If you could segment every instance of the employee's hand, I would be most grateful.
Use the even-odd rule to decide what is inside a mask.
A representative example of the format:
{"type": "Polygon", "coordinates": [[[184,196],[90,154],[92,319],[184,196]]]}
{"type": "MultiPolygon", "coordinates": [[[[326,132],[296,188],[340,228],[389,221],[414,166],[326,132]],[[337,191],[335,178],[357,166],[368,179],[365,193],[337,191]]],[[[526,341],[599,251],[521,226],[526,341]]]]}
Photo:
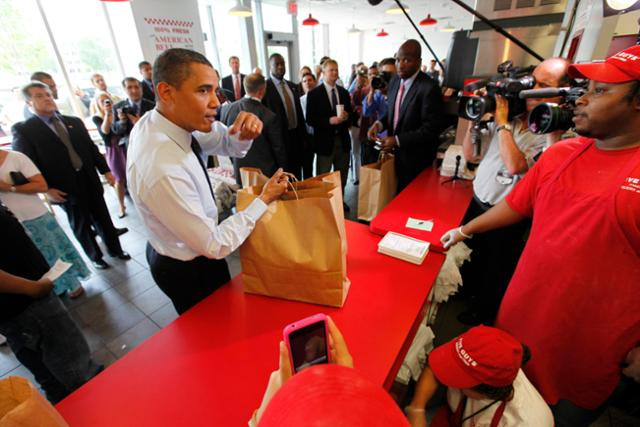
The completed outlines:
{"type": "Polygon", "coordinates": [[[104,174],[105,179],[110,186],[115,186],[116,181],[114,175],[109,171],[104,174]]]}
{"type": "Polygon", "coordinates": [[[290,363],[289,353],[287,347],[283,341],[280,341],[279,346],[279,365],[278,370],[272,372],[269,378],[268,384],[259,408],[255,410],[249,423],[250,426],[256,426],[272,398],[277,392],[289,379],[293,374],[290,363]]]}
{"type": "Polygon", "coordinates": [[[444,247],[444,249],[448,249],[459,242],[467,239],[460,232],[460,228],[455,228],[448,231],[442,236],[440,240],[444,247]]]}
{"type": "Polygon", "coordinates": [[[254,114],[242,111],[238,115],[233,124],[229,129],[229,134],[232,135],[238,134],[238,139],[243,140],[252,140],[256,138],[261,134],[263,127],[262,121],[254,114]]]}
{"type": "Polygon", "coordinates": [[[508,120],[509,110],[508,102],[503,96],[499,95],[495,95],[496,107],[494,115],[495,123],[499,126],[503,125],[508,124],[508,120]]]}
{"type": "Polygon", "coordinates": [[[624,375],[631,378],[636,381],[640,383],[640,347],[635,347],[628,353],[625,361],[628,365],[621,371],[624,375]]]}
{"type": "Polygon", "coordinates": [[[26,294],[32,298],[37,299],[47,296],[52,291],[53,287],[53,282],[49,279],[45,278],[41,278],[41,279],[37,281],[33,281],[33,286],[29,286],[28,290],[27,290],[26,294]]]}
{"type": "Polygon", "coordinates": [[[342,334],[331,318],[332,317],[327,316],[329,333],[329,346],[332,362],[338,365],[344,366],[352,368],[354,366],[352,357],[349,352],[348,348],[342,334]]]}
{"type": "Polygon", "coordinates": [[[282,168],[279,168],[273,176],[264,184],[262,192],[259,197],[265,204],[268,204],[280,197],[287,190],[288,184],[288,177],[284,173],[282,168]]]}
{"type": "Polygon", "coordinates": [[[48,198],[52,200],[55,203],[62,203],[66,202],[66,199],[67,193],[64,192],[60,190],[53,188],[49,188],[49,189],[46,194],[47,194],[48,198]]]}
{"type": "Polygon", "coordinates": [[[367,133],[367,136],[370,141],[375,141],[377,137],[377,133],[381,131],[379,122],[375,122],[369,129],[367,133]]]}

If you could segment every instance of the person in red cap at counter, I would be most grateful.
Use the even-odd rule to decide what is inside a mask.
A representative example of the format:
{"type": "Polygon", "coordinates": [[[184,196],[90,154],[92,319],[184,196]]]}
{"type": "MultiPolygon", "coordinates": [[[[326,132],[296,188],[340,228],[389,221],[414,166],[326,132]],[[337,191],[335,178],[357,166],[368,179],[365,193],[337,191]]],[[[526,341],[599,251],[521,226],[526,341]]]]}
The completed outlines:
{"type": "Polygon", "coordinates": [[[531,347],[533,358],[524,371],[552,407],[557,427],[587,425],[600,415],[615,388],[640,377],[640,309],[640,113],[640,46],[632,46],[603,61],[572,65],[569,69],[570,77],[590,79],[588,91],[577,101],[573,121],[580,137],[559,142],[549,148],[535,165],[504,201],[462,227],[447,232],[442,238],[445,248],[475,234],[515,223],[526,217],[534,218],[530,236],[499,310],[496,325],[531,347]]]}
{"type": "Polygon", "coordinates": [[[553,417],[549,408],[533,385],[529,381],[520,368],[529,360],[528,350],[510,335],[498,329],[485,326],[477,326],[447,343],[436,348],[429,354],[428,365],[423,371],[418,381],[413,399],[406,409],[407,415],[413,427],[426,426],[425,407],[427,403],[435,393],[439,383],[447,387],[447,405],[440,408],[429,425],[433,427],[461,427],[478,426],[505,427],[514,426],[549,427],[553,426],[553,417]]]}

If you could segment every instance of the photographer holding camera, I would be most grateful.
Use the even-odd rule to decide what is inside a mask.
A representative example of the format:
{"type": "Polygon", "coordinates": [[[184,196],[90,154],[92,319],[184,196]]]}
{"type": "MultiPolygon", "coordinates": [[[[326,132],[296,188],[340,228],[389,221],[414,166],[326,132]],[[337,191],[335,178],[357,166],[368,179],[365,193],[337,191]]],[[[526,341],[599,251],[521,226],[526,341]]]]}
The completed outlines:
{"type": "Polygon", "coordinates": [[[640,282],[640,133],[640,46],[632,46],[602,61],[570,65],[569,76],[590,79],[588,91],[577,100],[573,120],[578,137],[559,142],[550,147],[526,176],[505,199],[485,213],[459,228],[445,233],[441,240],[447,248],[469,236],[514,224],[526,218],[533,218],[530,236],[500,307],[496,325],[530,346],[533,357],[525,372],[552,408],[557,426],[586,426],[601,414],[613,393],[640,379],[640,327],[640,294],[637,287],[640,282]]]}
{"type": "MultiPolygon", "coordinates": [[[[380,118],[385,116],[387,112],[387,98],[388,84],[392,78],[397,72],[394,58],[386,58],[378,63],[378,67],[373,68],[373,66],[369,68],[370,89],[366,97],[362,103],[362,119],[367,129],[380,118]]],[[[374,149],[374,143],[366,138],[362,138],[361,158],[364,165],[372,163],[377,161],[380,152],[374,149]]]]}
{"type": "Polygon", "coordinates": [[[114,134],[120,137],[118,144],[128,147],[129,135],[134,126],[140,118],[148,111],[152,110],[155,106],[153,102],[143,97],[143,92],[141,84],[136,78],[131,77],[127,77],[122,81],[122,85],[127,95],[127,99],[117,103],[113,107],[114,116],[118,119],[113,122],[111,129],[114,134]]]}
{"type": "MultiPolygon", "coordinates": [[[[547,145],[557,141],[560,136],[557,132],[546,135],[536,135],[528,129],[528,113],[537,105],[545,101],[556,101],[552,99],[527,99],[525,111],[518,115],[510,114],[509,106],[514,105],[501,95],[495,94],[495,111],[493,115],[494,121],[488,124],[488,132],[482,139],[490,139],[483,157],[476,154],[476,146],[472,140],[472,125],[463,140],[464,155],[467,162],[480,162],[473,184],[474,195],[463,221],[465,223],[480,215],[505,198],[532,165],[547,145]]],[[[484,234],[468,242],[468,246],[473,249],[470,262],[463,267],[464,292],[472,299],[468,311],[461,313],[458,318],[462,323],[473,325],[483,323],[492,324],[501,300],[524,247],[525,238],[529,225],[526,221],[484,234]]],[[[565,86],[568,80],[567,71],[569,63],[566,59],[552,58],[544,61],[534,69],[535,89],[541,88],[565,86]]]]}

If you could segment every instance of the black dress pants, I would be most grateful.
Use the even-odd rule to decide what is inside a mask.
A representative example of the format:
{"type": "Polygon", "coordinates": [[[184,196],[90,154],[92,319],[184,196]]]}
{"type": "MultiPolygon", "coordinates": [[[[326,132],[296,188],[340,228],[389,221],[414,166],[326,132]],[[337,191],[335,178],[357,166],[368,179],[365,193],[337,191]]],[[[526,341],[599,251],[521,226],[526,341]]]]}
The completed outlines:
{"type": "Polygon", "coordinates": [[[116,229],[113,224],[101,190],[87,184],[92,178],[82,169],[76,173],[79,193],[68,196],[67,201],[62,206],[66,213],[70,224],[75,236],[80,243],[88,257],[94,262],[103,258],[103,254],[96,241],[94,234],[91,229],[92,225],[107,247],[109,254],[117,255],[123,252],[116,229]]]}
{"type": "Polygon", "coordinates": [[[148,242],[146,251],[146,255],[152,276],[159,287],[171,300],[178,314],[182,314],[212,293],[231,279],[226,260],[211,259],[201,256],[189,261],[183,261],[159,254],[148,242]]]}
{"type": "MultiPolygon", "coordinates": [[[[470,262],[462,264],[461,271],[463,282],[462,293],[474,299],[470,310],[476,313],[482,320],[488,323],[493,323],[497,314],[499,307],[526,243],[526,239],[530,226],[530,220],[525,220],[519,223],[506,227],[474,235],[472,239],[468,239],[464,242],[473,250],[470,262]]],[[[464,217],[463,224],[467,223],[488,210],[491,206],[483,203],[474,196],[464,217]]]]}

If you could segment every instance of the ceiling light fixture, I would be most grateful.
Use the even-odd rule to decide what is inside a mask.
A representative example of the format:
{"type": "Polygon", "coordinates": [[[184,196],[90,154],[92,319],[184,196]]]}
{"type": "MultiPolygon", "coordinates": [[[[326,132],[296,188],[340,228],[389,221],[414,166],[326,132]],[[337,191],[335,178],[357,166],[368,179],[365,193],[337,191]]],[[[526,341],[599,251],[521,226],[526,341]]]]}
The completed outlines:
{"type": "Polygon", "coordinates": [[[352,34],[359,33],[362,31],[354,26],[356,25],[354,24],[352,24],[352,26],[348,31],[348,33],[352,34]]]}
{"type": "Polygon", "coordinates": [[[443,32],[454,32],[456,31],[456,27],[452,26],[451,23],[452,22],[448,22],[447,26],[440,28],[440,31],[443,32]]]}
{"type": "Polygon", "coordinates": [[[375,35],[378,37],[385,37],[390,35],[388,33],[383,30],[385,29],[381,29],[381,31],[375,35]]]}
{"type": "Polygon", "coordinates": [[[248,17],[252,16],[252,11],[250,7],[245,6],[241,4],[240,0],[237,0],[236,4],[237,5],[228,10],[228,14],[232,16],[243,17],[248,17]]]}
{"type": "Polygon", "coordinates": [[[319,22],[317,19],[313,18],[311,13],[310,12],[308,17],[302,21],[302,25],[305,26],[314,26],[319,24],[319,22]]]}
{"type": "Polygon", "coordinates": [[[428,14],[428,16],[424,19],[420,21],[419,25],[424,26],[434,25],[438,23],[438,22],[436,19],[432,18],[430,14],[428,14]]]}
{"type": "Polygon", "coordinates": [[[636,0],[607,0],[606,2],[609,7],[615,10],[623,10],[627,9],[632,6],[638,1],[636,0]]]}
{"type": "MultiPolygon", "coordinates": [[[[387,8],[385,12],[388,14],[401,14],[403,13],[401,8],[397,4],[393,4],[387,8]]],[[[407,5],[403,4],[402,5],[407,13],[411,10],[410,9],[407,5]]]]}

